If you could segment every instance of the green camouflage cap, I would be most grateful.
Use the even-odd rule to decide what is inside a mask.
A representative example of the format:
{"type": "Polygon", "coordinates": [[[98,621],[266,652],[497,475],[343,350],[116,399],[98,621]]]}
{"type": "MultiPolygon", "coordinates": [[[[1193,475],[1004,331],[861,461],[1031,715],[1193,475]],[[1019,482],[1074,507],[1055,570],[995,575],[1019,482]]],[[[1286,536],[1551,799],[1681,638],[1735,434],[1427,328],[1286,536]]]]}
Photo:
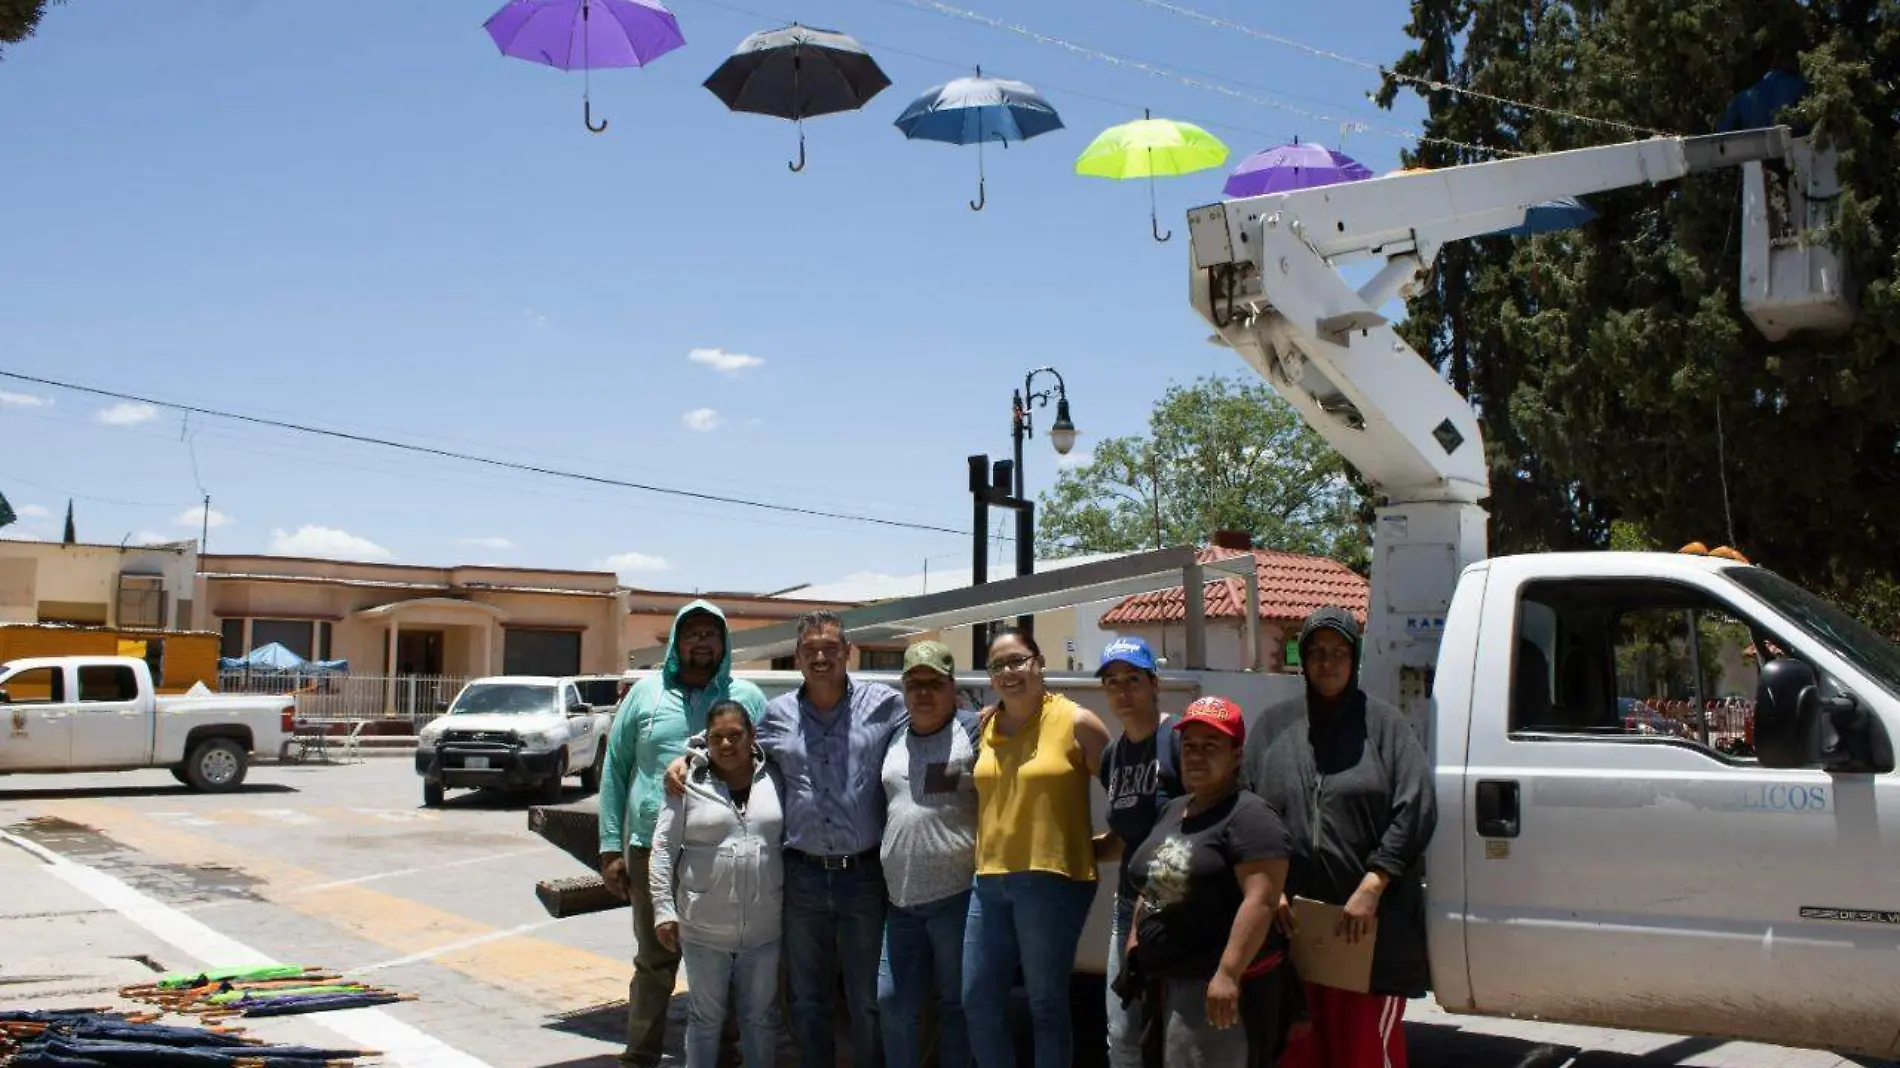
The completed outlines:
{"type": "Polygon", "coordinates": [[[938,641],[926,640],[914,643],[906,648],[903,660],[903,669],[906,674],[914,667],[924,667],[944,676],[954,678],[955,670],[953,653],[947,645],[938,641]]]}

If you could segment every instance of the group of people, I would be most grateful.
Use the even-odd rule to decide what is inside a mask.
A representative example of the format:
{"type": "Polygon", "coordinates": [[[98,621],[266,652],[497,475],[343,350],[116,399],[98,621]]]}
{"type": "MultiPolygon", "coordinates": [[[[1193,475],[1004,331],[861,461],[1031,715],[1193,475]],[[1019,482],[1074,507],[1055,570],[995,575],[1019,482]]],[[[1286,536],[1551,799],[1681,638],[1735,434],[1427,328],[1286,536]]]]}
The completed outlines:
{"type": "Polygon", "coordinates": [[[1162,714],[1155,656],[1139,638],[1112,641],[1097,672],[1119,739],[1096,713],[1046,687],[1043,656],[1029,633],[995,632],[986,661],[996,702],[981,709],[960,706],[951,649],[923,640],[905,650],[900,690],[853,676],[841,620],[821,610],[800,619],[793,656],[804,685],[769,702],[753,683],[732,677],[724,615],[702,599],[676,616],[663,669],[642,679],[623,697],[610,738],[600,800],[602,878],[632,904],[635,953],[623,1064],[657,1066],[678,966],[686,968],[688,1068],[773,1068],[786,1029],[800,1068],[837,1065],[834,991],[842,985],[852,1068],[920,1068],[926,1010],[933,1008],[939,1068],[1014,1068],[1015,1046],[1008,1008],[1018,980],[1026,993],[1036,1068],[1068,1068],[1074,1055],[1070,974],[1098,889],[1098,863],[1120,860],[1110,935],[1107,1052],[1112,1068],[1404,1066],[1403,1003],[1427,989],[1420,862],[1436,818],[1423,749],[1400,713],[1358,689],[1359,627],[1345,610],[1320,609],[1300,634],[1305,697],[1261,712],[1251,736],[1242,709],[1223,696],[1202,696],[1178,716],[1162,714]],[[1370,994],[1302,983],[1289,961],[1295,897],[1339,906],[1338,934],[1350,943],[1373,938],[1370,994]],[[1109,831],[1097,836],[1091,816],[1092,781],[1107,792],[1109,831]]]}

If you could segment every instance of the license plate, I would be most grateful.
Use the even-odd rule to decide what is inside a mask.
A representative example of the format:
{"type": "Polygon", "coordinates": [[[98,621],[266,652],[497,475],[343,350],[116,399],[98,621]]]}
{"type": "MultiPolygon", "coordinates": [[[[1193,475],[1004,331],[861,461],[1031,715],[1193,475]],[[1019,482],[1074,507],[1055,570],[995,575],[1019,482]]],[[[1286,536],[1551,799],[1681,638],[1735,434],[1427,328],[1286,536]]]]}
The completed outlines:
{"type": "Polygon", "coordinates": [[[466,757],[464,760],[464,767],[469,770],[489,770],[490,762],[488,757],[483,756],[481,757],[466,757]]]}

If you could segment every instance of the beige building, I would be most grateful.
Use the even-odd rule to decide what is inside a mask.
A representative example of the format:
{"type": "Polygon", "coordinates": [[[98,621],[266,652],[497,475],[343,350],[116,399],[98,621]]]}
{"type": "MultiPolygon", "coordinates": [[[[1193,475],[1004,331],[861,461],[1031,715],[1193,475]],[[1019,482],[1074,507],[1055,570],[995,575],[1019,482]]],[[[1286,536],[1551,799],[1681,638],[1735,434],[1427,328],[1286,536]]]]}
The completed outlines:
{"type": "Polygon", "coordinates": [[[198,564],[197,543],[189,541],[159,545],[131,546],[0,540],[0,623],[47,623],[130,629],[193,630],[195,610],[194,577],[198,564]]]}

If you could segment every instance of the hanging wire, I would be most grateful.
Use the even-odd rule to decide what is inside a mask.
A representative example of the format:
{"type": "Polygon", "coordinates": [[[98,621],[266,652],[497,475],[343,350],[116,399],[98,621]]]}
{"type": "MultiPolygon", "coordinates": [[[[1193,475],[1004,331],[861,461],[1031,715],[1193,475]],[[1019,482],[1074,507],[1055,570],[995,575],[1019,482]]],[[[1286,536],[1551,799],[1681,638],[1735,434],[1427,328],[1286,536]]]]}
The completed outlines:
{"type": "Polygon", "coordinates": [[[1447,92],[1571,120],[1615,129],[1644,136],[1674,136],[1665,131],[1500,96],[1423,77],[1399,73],[1385,66],[1313,46],[1249,26],[1207,14],[1164,0],[1130,0],[1135,3],[1171,13],[1181,17],[1299,50],[1311,55],[1376,73],[1381,76],[1443,92],[1447,92]]]}
{"type": "MultiPolygon", "coordinates": [[[[1001,30],[1087,58],[1113,66],[1136,70],[1190,87],[1213,92],[1261,106],[1284,111],[1312,121],[1330,125],[1358,121],[1339,116],[1318,113],[1278,100],[1253,95],[1204,78],[1199,78],[1148,61],[1107,52],[1033,30],[1025,26],[933,0],[877,0],[1001,30]]],[[[1444,145],[1482,154],[1503,157],[1523,156],[1527,153],[1429,135],[1417,130],[1369,126],[1369,132],[1409,141],[1444,145]]]]}
{"type": "MultiPolygon", "coordinates": [[[[960,71],[968,71],[972,65],[969,61],[945,58],[917,52],[872,39],[858,37],[860,43],[872,50],[960,71]]],[[[1124,111],[1132,111],[1142,105],[1062,84],[1052,83],[1039,77],[1036,82],[1040,88],[1053,91],[1067,98],[1088,100],[1124,111]]],[[[1267,131],[1230,122],[1202,121],[1202,126],[1244,134],[1267,141],[1287,141],[1292,136],[1282,131],[1267,131]]],[[[782,22],[790,21],[784,17],[717,0],[690,0],[697,3],[751,19],[782,22]]]]}

